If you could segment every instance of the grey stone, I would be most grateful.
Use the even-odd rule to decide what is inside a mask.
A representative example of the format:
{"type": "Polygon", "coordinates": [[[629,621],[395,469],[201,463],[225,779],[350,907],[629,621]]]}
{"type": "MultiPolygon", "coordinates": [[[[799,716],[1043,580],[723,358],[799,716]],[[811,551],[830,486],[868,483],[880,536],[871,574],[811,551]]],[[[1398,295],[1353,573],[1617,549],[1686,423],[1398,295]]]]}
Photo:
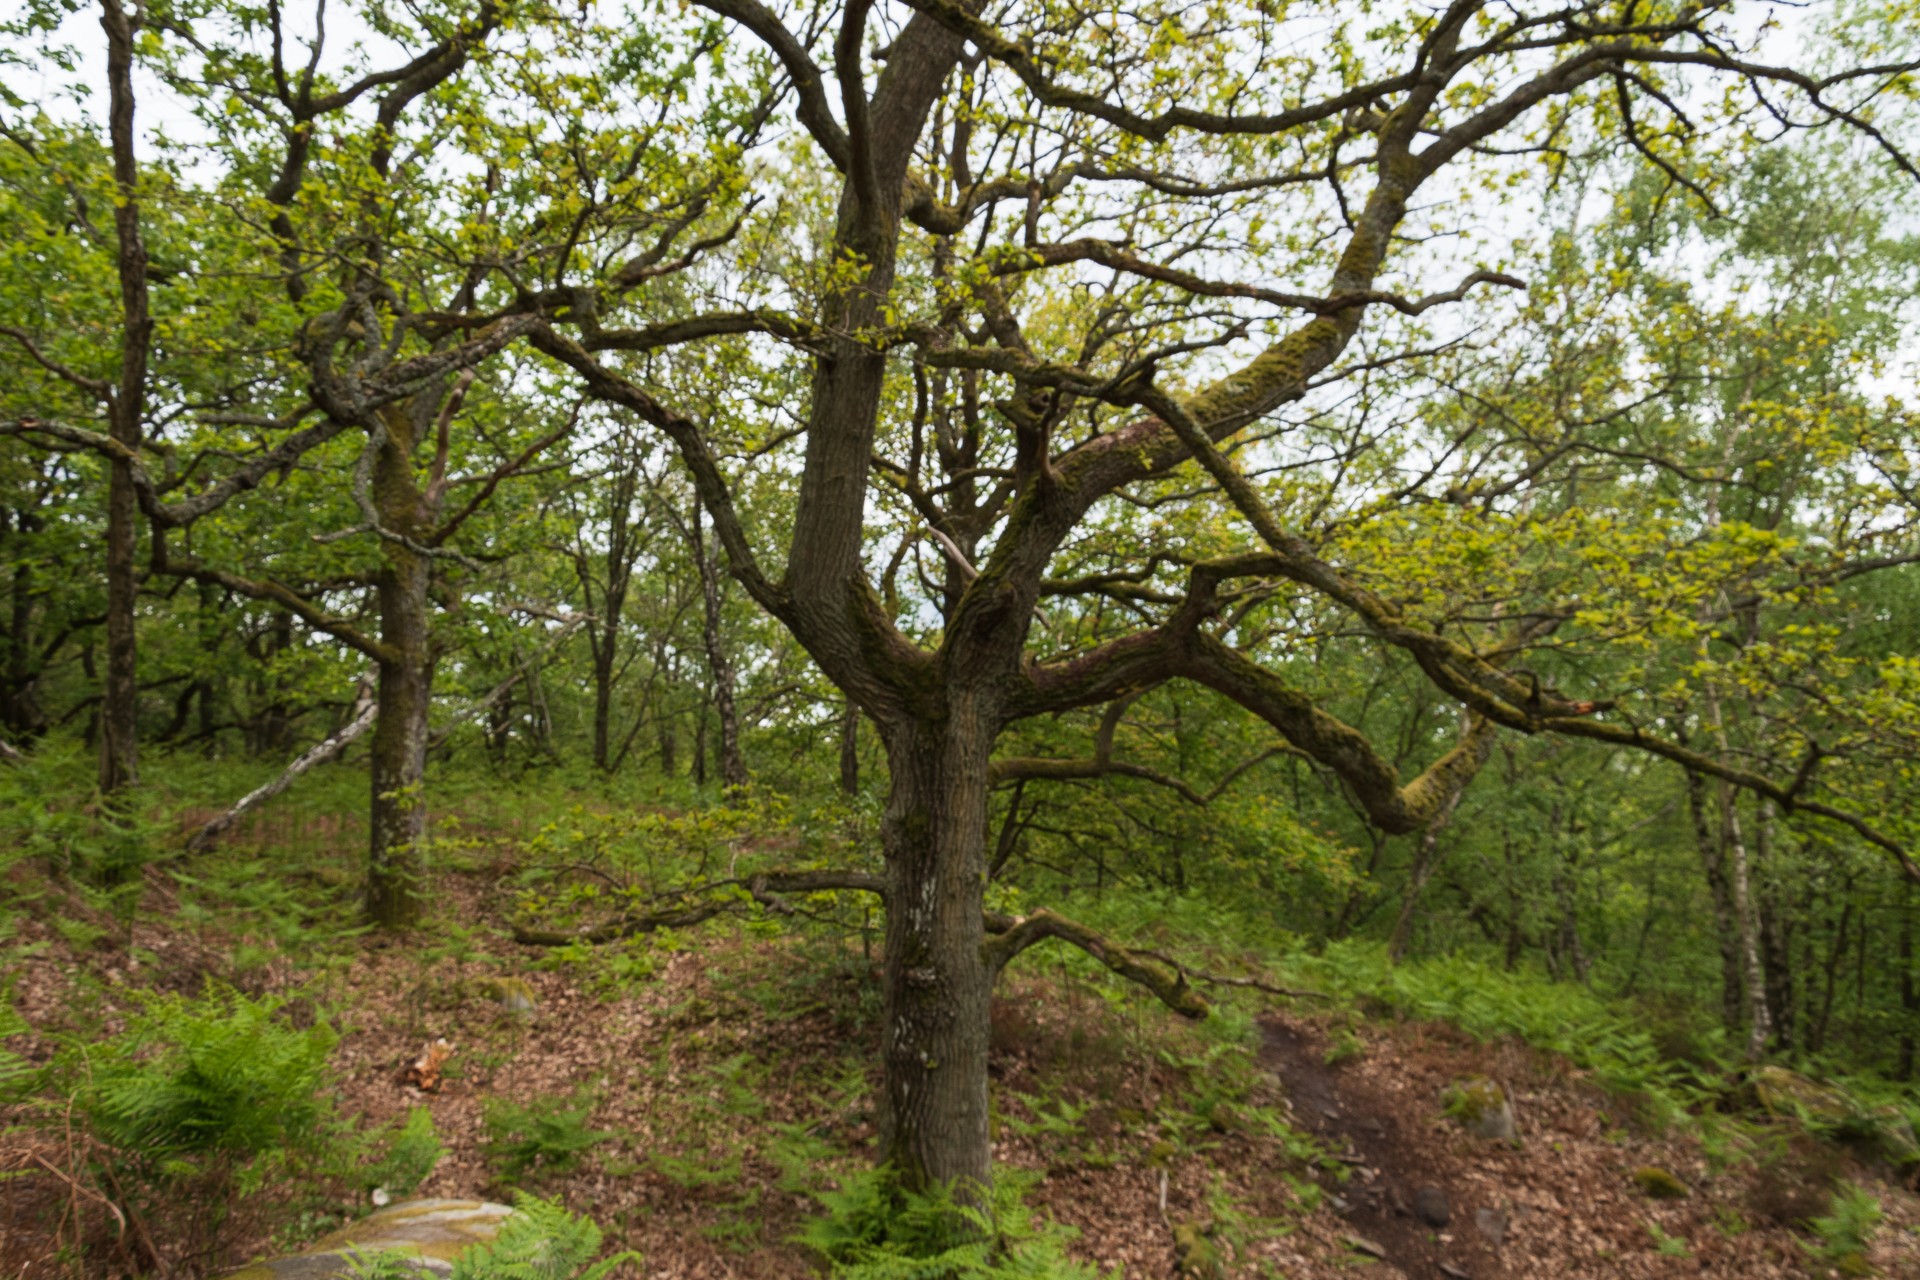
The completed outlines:
{"type": "Polygon", "coordinates": [[[1413,1204],[1414,1214],[1427,1225],[1436,1229],[1446,1227],[1451,1219],[1449,1199],[1439,1186],[1427,1185],[1420,1188],[1414,1193],[1413,1204]]]}
{"type": "Polygon", "coordinates": [[[404,1255],[422,1278],[449,1275],[455,1258],[474,1245],[492,1241],[512,1209],[508,1206],[475,1200],[421,1199],[390,1205],[327,1236],[303,1253],[257,1262],[228,1275],[224,1280],[336,1280],[353,1275],[353,1259],[388,1252],[404,1255]]]}
{"type": "Polygon", "coordinates": [[[1478,1137],[1493,1140],[1512,1141],[1518,1132],[1512,1102],[1505,1089],[1493,1080],[1483,1077],[1470,1077],[1455,1082],[1444,1091],[1441,1098],[1443,1110],[1466,1130],[1478,1137]]]}
{"type": "Polygon", "coordinates": [[[1386,1250],[1379,1244],[1365,1237],[1354,1235],[1349,1235],[1344,1238],[1348,1246],[1354,1251],[1379,1260],[1385,1260],[1387,1256],[1386,1250]]]}
{"type": "Polygon", "coordinates": [[[1498,1248],[1503,1244],[1509,1223],[1509,1216],[1505,1211],[1486,1208],[1476,1210],[1475,1223],[1478,1231],[1493,1247],[1498,1248]]]}

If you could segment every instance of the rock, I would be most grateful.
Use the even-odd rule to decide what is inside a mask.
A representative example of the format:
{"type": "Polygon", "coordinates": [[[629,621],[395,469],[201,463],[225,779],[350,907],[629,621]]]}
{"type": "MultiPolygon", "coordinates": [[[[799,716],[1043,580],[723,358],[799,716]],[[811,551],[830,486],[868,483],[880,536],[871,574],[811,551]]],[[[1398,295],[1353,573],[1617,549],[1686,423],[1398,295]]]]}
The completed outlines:
{"type": "Polygon", "coordinates": [[[1416,1190],[1413,1199],[1413,1214],[1427,1225],[1437,1229],[1446,1227],[1451,1219],[1449,1200],[1443,1190],[1437,1186],[1427,1185],[1416,1190]]]}
{"type": "Polygon", "coordinates": [[[1689,1187],[1669,1171],[1656,1166],[1647,1166],[1635,1170],[1632,1175],[1633,1182],[1643,1195],[1655,1200],[1677,1200],[1687,1198],[1691,1193],[1689,1187]]]}
{"type": "Polygon", "coordinates": [[[1220,1251],[1212,1238],[1213,1224],[1202,1219],[1176,1224],[1173,1228],[1176,1259],[1176,1275],[1184,1278],[1191,1277],[1201,1280],[1218,1280],[1224,1273],[1224,1266],[1220,1251]]]}
{"type": "Polygon", "coordinates": [[[1469,1273],[1454,1265],[1443,1261],[1438,1264],[1440,1272],[1450,1280],[1471,1280],[1469,1273]]]}
{"type": "Polygon", "coordinates": [[[1379,1244],[1365,1237],[1354,1235],[1344,1236],[1345,1243],[1354,1251],[1372,1258],[1385,1261],[1387,1255],[1386,1250],[1379,1244]]]}
{"type": "Polygon", "coordinates": [[[1509,1223],[1509,1215],[1503,1210],[1481,1208],[1476,1211],[1475,1224],[1479,1232],[1493,1247],[1498,1248],[1503,1244],[1509,1223]]]}
{"type": "Polygon", "coordinates": [[[453,1260],[471,1246],[494,1240],[504,1219],[513,1212],[509,1206],[473,1200],[421,1199],[390,1205],[327,1236],[303,1253],[255,1263],[230,1274],[224,1280],[342,1280],[355,1274],[354,1258],[390,1251],[405,1255],[422,1278],[450,1274],[453,1260]]]}
{"type": "Polygon", "coordinates": [[[1920,1162],[1920,1144],[1911,1121],[1897,1106],[1872,1107],[1836,1087],[1822,1084],[1781,1066],[1765,1066],[1755,1069],[1748,1082],[1759,1105],[1772,1114],[1795,1118],[1831,1136],[1860,1143],[1898,1167],[1920,1162]]]}
{"type": "Polygon", "coordinates": [[[1470,1077],[1453,1083],[1442,1093],[1442,1105],[1444,1112],[1470,1133],[1485,1139],[1511,1141],[1517,1133],[1513,1106],[1505,1090],[1496,1081],[1483,1077],[1470,1077]]]}
{"type": "Polygon", "coordinates": [[[516,976],[485,979],[480,985],[482,992],[506,1012],[517,1015],[531,1014],[538,1008],[538,1000],[531,986],[523,979],[516,976]]]}
{"type": "Polygon", "coordinates": [[[1916,1137],[1914,1125],[1898,1107],[1889,1105],[1872,1109],[1869,1118],[1873,1121],[1874,1137],[1879,1153],[1893,1164],[1902,1167],[1920,1162],[1920,1138],[1916,1137]]]}
{"type": "Polygon", "coordinates": [[[1832,1124],[1842,1123],[1853,1110],[1845,1094],[1837,1089],[1822,1085],[1786,1068],[1768,1065],[1756,1068],[1749,1079],[1755,1098],[1764,1109],[1776,1115],[1792,1116],[1832,1124]]]}

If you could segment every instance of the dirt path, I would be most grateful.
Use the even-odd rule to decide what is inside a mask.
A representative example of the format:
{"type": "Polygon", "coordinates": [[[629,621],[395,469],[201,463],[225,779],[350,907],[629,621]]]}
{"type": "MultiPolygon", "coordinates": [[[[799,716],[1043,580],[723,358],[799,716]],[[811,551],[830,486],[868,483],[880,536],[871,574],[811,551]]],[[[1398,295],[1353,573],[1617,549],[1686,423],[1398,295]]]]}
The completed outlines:
{"type": "Polygon", "coordinates": [[[1313,1027],[1270,1016],[1262,1021],[1262,1061],[1283,1081],[1298,1124],[1342,1155],[1352,1172],[1343,1185],[1328,1179],[1329,1200],[1349,1223],[1356,1254],[1375,1256],[1412,1280],[1504,1280],[1508,1276],[1485,1232],[1503,1233],[1506,1221],[1501,1207],[1477,1203],[1448,1176],[1451,1161],[1436,1149],[1426,1129],[1405,1115],[1408,1099],[1381,1097],[1362,1077],[1326,1063],[1325,1038],[1313,1027]]]}

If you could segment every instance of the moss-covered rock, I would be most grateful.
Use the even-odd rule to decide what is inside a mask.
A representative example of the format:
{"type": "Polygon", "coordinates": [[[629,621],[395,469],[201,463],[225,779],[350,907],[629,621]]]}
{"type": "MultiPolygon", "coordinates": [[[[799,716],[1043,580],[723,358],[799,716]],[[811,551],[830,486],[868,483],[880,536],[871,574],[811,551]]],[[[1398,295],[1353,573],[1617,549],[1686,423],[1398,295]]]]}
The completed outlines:
{"type": "Polygon", "coordinates": [[[480,982],[479,988],[482,995],[500,1006],[506,1012],[519,1015],[532,1014],[538,1007],[538,999],[531,985],[525,979],[515,976],[485,978],[480,982]]]}
{"type": "Polygon", "coordinates": [[[1750,1084],[1756,1100],[1762,1108],[1776,1115],[1791,1116],[1826,1124],[1841,1124],[1853,1110],[1851,1102],[1841,1090],[1819,1083],[1787,1068],[1769,1065],[1756,1068],[1750,1076],[1750,1084]]]}
{"type": "Polygon", "coordinates": [[[1920,1162],[1920,1141],[1908,1116],[1898,1106],[1873,1106],[1834,1086],[1823,1084],[1783,1067],[1765,1066],[1755,1069],[1748,1081],[1756,1103],[1772,1114],[1795,1118],[1824,1135],[1858,1144],[1900,1168],[1920,1162]]]}
{"type": "Polygon", "coordinates": [[[1470,1133],[1482,1138],[1506,1141],[1514,1139],[1517,1131],[1512,1103],[1503,1087],[1487,1077],[1468,1077],[1454,1082],[1443,1092],[1441,1101],[1444,1112],[1470,1133]]]}
{"type": "Polygon", "coordinates": [[[353,1275],[352,1258],[387,1253],[403,1255],[423,1277],[449,1275],[454,1260],[470,1247],[494,1241],[504,1220],[513,1212],[509,1206],[473,1200],[421,1199],[388,1206],[331,1234],[300,1254],[257,1262],[228,1275],[224,1280],[335,1280],[353,1275]]]}
{"type": "Polygon", "coordinates": [[[1213,1224],[1203,1219],[1175,1224],[1173,1230],[1176,1258],[1176,1275],[1194,1280],[1218,1280],[1224,1273],[1224,1262],[1220,1250],[1212,1238],[1213,1224]]]}
{"type": "Polygon", "coordinates": [[[1675,1175],[1665,1169],[1655,1166],[1644,1166],[1633,1171],[1632,1180],[1640,1192],[1649,1198],[1659,1200],[1674,1200],[1685,1199],[1691,1194],[1690,1188],[1675,1175]]]}

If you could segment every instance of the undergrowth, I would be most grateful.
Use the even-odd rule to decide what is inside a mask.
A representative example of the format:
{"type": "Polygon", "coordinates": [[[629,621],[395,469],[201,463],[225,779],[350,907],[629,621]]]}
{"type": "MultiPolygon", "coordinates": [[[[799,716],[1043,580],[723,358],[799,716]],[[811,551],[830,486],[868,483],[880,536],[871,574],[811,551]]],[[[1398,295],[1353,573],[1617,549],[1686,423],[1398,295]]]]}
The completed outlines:
{"type": "Polygon", "coordinates": [[[947,1188],[920,1194],[904,1192],[885,1168],[854,1173],[836,1189],[814,1193],[825,1212],[810,1221],[796,1239],[826,1259],[832,1280],[1098,1280],[1098,1271],[1067,1258],[1065,1246],[1078,1234],[1071,1228],[1035,1214],[1022,1200],[1029,1182],[1013,1171],[1001,1171],[984,1208],[964,1201],[947,1188]]]}

